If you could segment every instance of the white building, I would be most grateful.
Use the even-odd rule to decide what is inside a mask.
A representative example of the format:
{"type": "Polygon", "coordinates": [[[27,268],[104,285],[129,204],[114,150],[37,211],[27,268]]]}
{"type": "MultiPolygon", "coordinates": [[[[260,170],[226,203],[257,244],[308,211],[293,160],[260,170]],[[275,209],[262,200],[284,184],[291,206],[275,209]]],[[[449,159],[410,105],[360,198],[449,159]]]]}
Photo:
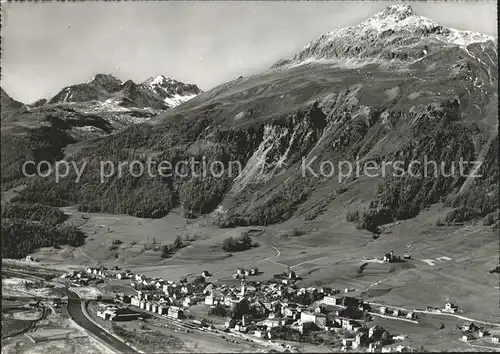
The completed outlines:
{"type": "Polygon", "coordinates": [[[168,307],[161,305],[160,304],[157,308],[157,313],[160,315],[166,315],[168,310],[168,307]]]}
{"type": "Polygon", "coordinates": [[[139,307],[141,302],[140,298],[137,296],[133,296],[131,299],[131,305],[139,307]]]}
{"type": "Polygon", "coordinates": [[[458,306],[450,302],[447,302],[445,305],[444,309],[443,309],[445,312],[454,313],[458,310],[458,306]]]}
{"type": "Polygon", "coordinates": [[[313,322],[313,324],[316,320],[316,314],[308,312],[302,312],[301,315],[300,319],[302,323],[311,322],[313,322]]]}
{"type": "Polygon", "coordinates": [[[344,348],[352,348],[353,344],[354,342],[355,344],[355,339],[353,338],[344,338],[343,340],[342,338],[342,343],[344,348]]]}
{"type": "Polygon", "coordinates": [[[187,297],[186,297],[183,302],[183,307],[187,308],[191,306],[193,301],[192,300],[191,298],[187,297]]]}
{"type": "Polygon", "coordinates": [[[373,343],[369,343],[368,352],[374,353],[375,352],[380,352],[382,348],[382,343],[380,342],[371,342],[373,343]]]}
{"type": "Polygon", "coordinates": [[[323,299],[323,303],[326,305],[333,306],[337,305],[337,300],[335,296],[325,296],[323,299]]]}
{"type": "Polygon", "coordinates": [[[211,295],[205,297],[205,304],[211,306],[216,305],[217,301],[216,302],[215,298],[211,295]]]}

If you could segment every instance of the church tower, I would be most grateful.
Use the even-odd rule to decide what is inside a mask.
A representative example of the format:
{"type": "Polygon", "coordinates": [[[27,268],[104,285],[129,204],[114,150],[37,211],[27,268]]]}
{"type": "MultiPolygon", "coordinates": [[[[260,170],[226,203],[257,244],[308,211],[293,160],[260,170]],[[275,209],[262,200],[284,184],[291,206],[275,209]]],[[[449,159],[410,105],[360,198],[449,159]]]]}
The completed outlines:
{"type": "Polygon", "coordinates": [[[241,285],[240,296],[243,297],[245,296],[246,290],[246,283],[244,279],[241,280],[241,285]]]}

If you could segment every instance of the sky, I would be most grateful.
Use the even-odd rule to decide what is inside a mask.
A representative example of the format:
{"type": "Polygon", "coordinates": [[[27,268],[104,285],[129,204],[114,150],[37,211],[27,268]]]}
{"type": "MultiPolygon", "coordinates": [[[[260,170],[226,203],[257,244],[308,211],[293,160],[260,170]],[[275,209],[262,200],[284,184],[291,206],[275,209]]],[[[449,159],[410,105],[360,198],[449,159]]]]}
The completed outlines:
{"type": "MultiPolygon", "coordinates": [[[[242,75],[250,75],[269,68],[276,60],[292,55],[312,40],[333,29],[357,24],[393,2],[339,2],[292,2],[272,1],[261,2],[243,1],[199,2],[180,1],[160,2],[136,1],[132,2],[2,3],[2,54],[1,58],[2,74],[0,85],[15,99],[27,103],[53,96],[65,86],[88,81],[97,73],[110,73],[123,80],[131,79],[138,83],[152,76],[164,75],[187,83],[193,83],[206,90],[242,75]]],[[[430,3],[410,2],[416,14],[428,17],[445,26],[459,29],[476,31],[497,36],[496,1],[462,2],[439,2],[430,3]]]]}

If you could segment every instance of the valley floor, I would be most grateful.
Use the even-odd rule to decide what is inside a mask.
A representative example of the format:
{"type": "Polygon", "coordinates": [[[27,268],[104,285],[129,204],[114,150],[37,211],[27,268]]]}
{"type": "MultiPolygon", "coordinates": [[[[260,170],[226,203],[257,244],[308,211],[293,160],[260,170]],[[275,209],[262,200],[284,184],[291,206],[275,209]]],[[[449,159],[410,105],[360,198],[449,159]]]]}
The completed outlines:
{"type": "MultiPolygon", "coordinates": [[[[266,280],[289,267],[302,277],[303,286],[329,286],[339,289],[349,288],[354,296],[363,297],[367,302],[412,310],[424,309],[428,306],[440,308],[448,301],[458,304],[460,310],[458,315],[478,321],[497,323],[500,316],[498,301],[498,276],[487,272],[498,262],[498,236],[490,229],[480,225],[445,227],[433,226],[443,208],[438,204],[415,218],[387,226],[383,234],[375,241],[369,232],[354,229],[354,225],[345,222],[342,213],[308,222],[292,220],[276,227],[263,227],[220,229],[209,226],[205,220],[187,221],[175,212],[159,220],[134,218],[130,216],[82,213],[71,207],[64,210],[71,216],[69,221],[80,226],[88,235],[85,245],[79,248],[65,247],[61,249],[43,248],[32,255],[41,260],[36,266],[76,269],[86,266],[105,265],[111,267],[117,265],[132,272],[174,280],[207,270],[212,274],[211,281],[228,280],[238,267],[257,266],[262,273],[252,280],[266,280]],[[242,252],[226,253],[220,248],[225,237],[237,237],[246,231],[260,246],[242,252]],[[172,242],[179,235],[187,245],[169,258],[161,258],[161,246],[172,242]],[[396,263],[372,261],[391,251],[398,256],[411,252],[411,259],[396,263]],[[114,240],[119,240],[118,248],[110,247],[114,240]]],[[[388,328],[393,327],[409,336],[413,347],[420,345],[437,350],[472,350],[471,345],[458,341],[461,335],[451,323],[464,324],[465,320],[429,314],[421,324],[415,325],[387,319],[378,319],[388,328]],[[446,332],[435,330],[441,323],[448,323],[446,332]],[[433,343],[427,342],[432,337],[433,343]]]]}

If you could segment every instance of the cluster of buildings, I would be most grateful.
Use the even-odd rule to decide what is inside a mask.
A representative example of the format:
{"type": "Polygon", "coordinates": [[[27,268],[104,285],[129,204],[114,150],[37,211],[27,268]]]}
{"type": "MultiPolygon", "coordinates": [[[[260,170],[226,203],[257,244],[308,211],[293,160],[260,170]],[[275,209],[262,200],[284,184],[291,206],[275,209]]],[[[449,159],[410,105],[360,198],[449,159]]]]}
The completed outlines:
{"type": "Polygon", "coordinates": [[[405,312],[399,309],[390,309],[389,307],[383,306],[379,308],[379,313],[382,315],[386,315],[396,317],[403,317],[410,320],[415,320],[417,317],[415,313],[411,311],[407,312],[405,312]]]}
{"type": "MultiPolygon", "coordinates": [[[[138,293],[130,298],[123,297],[122,302],[152,313],[170,318],[179,319],[185,317],[185,310],[194,304],[203,303],[214,309],[222,309],[222,315],[226,317],[225,330],[251,334],[257,337],[267,339],[284,338],[291,332],[300,337],[314,331],[334,331],[345,335],[342,344],[344,349],[356,349],[360,347],[366,347],[368,351],[377,352],[390,340],[390,334],[380,326],[367,327],[365,323],[365,315],[371,310],[370,305],[352,296],[345,296],[341,291],[327,287],[298,288],[296,274],[290,269],[283,273],[274,275],[273,279],[266,283],[254,281],[248,281],[247,277],[258,273],[258,268],[246,269],[239,268],[236,274],[241,280],[240,284],[216,283],[205,283],[204,279],[211,275],[205,271],[199,276],[204,280],[189,282],[185,279],[173,281],[156,278],[150,278],[137,274],[116,274],[117,279],[133,279],[132,285],[138,293]]],[[[108,319],[112,320],[121,314],[120,309],[111,307],[100,312],[108,319]]]]}
{"type": "Polygon", "coordinates": [[[98,284],[104,282],[104,278],[108,275],[104,266],[99,268],[87,268],[84,272],[77,271],[73,271],[63,276],[67,279],[71,280],[75,286],[85,286],[93,284],[98,284]]]}
{"type": "MultiPolygon", "coordinates": [[[[183,308],[179,305],[179,301],[177,301],[177,297],[168,297],[159,293],[146,293],[139,291],[137,295],[131,298],[131,305],[138,307],[143,310],[147,311],[163,316],[176,319],[180,319],[184,317],[184,313],[183,308]]],[[[186,298],[181,302],[186,305],[186,298]]]]}
{"type": "MultiPolygon", "coordinates": [[[[118,279],[130,279],[134,281],[130,283],[136,294],[132,296],[124,294],[117,296],[116,300],[124,305],[123,309],[130,305],[139,309],[157,314],[163,316],[176,319],[180,319],[184,317],[184,309],[200,302],[204,301],[203,291],[206,286],[203,282],[188,282],[186,278],[178,281],[165,280],[161,278],[153,278],[144,276],[139,274],[125,273],[118,272],[114,275],[118,279]]],[[[204,271],[201,276],[205,277],[209,276],[208,272],[204,271]]],[[[106,310],[117,312],[116,308],[111,307],[106,310]]],[[[108,316],[109,321],[114,317],[108,316]]]]}
{"type": "Polygon", "coordinates": [[[297,289],[296,293],[312,294],[315,300],[312,306],[307,304],[294,302],[289,298],[268,301],[252,299],[244,300],[247,304],[240,313],[235,313],[226,319],[225,326],[231,330],[252,334],[258,337],[267,339],[286,338],[286,333],[292,331],[302,335],[315,331],[332,331],[347,335],[342,341],[343,349],[355,349],[366,346],[368,351],[376,352],[390,341],[390,334],[380,326],[367,327],[363,320],[364,313],[370,309],[369,305],[353,297],[337,296],[335,291],[322,288],[309,288],[307,289],[297,289]]]}
{"type": "Polygon", "coordinates": [[[97,316],[105,320],[112,321],[125,321],[139,319],[140,313],[133,311],[127,306],[121,306],[113,305],[109,304],[99,303],[97,309],[97,316]]]}
{"type": "MultiPolygon", "coordinates": [[[[394,255],[394,251],[390,251],[390,252],[385,254],[383,258],[384,261],[387,262],[391,263],[396,262],[401,262],[401,257],[399,256],[394,255]]],[[[410,259],[410,255],[408,254],[407,254],[403,257],[406,259],[410,259]]]]}
{"type": "Polygon", "coordinates": [[[197,280],[190,282],[186,279],[182,279],[178,281],[166,280],[162,278],[152,278],[137,274],[125,274],[123,278],[119,273],[115,276],[119,279],[132,279],[131,286],[137,291],[136,295],[131,297],[130,304],[146,311],[171,318],[179,319],[184,317],[184,309],[194,305],[205,301],[206,289],[205,279],[211,275],[208,271],[203,271],[197,280]]]}
{"type": "Polygon", "coordinates": [[[444,312],[449,313],[456,313],[458,310],[458,306],[449,301],[447,302],[446,302],[444,307],[442,308],[437,308],[429,306],[426,306],[426,310],[427,312],[438,313],[444,312]]]}
{"type": "Polygon", "coordinates": [[[479,338],[489,337],[491,342],[491,343],[498,344],[500,343],[500,337],[497,335],[493,335],[483,328],[478,326],[472,322],[470,324],[466,324],[461,327],[462,335],[461,340],[464,342],[468,342],[472,340],[475,340],[479,338]]]}
{"type": "Polygon", "coordinates": [[[259,274],[258,268],[254,267],[253,268],[247,269],[242,268],[238,268],[236,274],[235,272],[232,276],[233,279],[246,278],[244,277],[254,276],[259,274]]]}
{"type": "MultiPolygon", "coordinates": [[[[208,271],[203,271],[193,282],[186,279],[174,281],[148,277],[130,272],[107,272],[107,268],[88,268],[84,273],[74,272],[69,276],[78,279],[104,278],[129,279],[136,294],[132,296],[121,295],[118,299],[122,306],[99,304],[97,315],[106,320],[114,321],[136,319],[141,315],[141,310],[174,319],[186,318],[186,310],[193,305],[202,303],[213,309],[206,313],[212,316],[225,316],[224,328],[228,331],[245,333],[264,339],[304,340],[312,332],[328,331],[340,334],[342,350],[358,350],[362,348],[369,352],[404,352],[412,350],[402,345],[396,347],[386,346],[402,336],[393,336],[380,325],[368,325],[367,319],[375,313],[370,304],[353,296],[348,296],[349,289],[342,291],[328,287],[318,287],[298,288],[296,274],[290,269],[280,274],[275,274],[269,282],[250,281],[249,276],[258,274],[258,268],[243,269],[239,268],[232,279],[240,278],[242,282],[210,283],[204,282],[210,275],[208,271]]],[[[413,320],[417,317],[414,312],[404,312],[399,309],[384,306],[377,308],[380,315],[403,318],[413,320]]],[[[468,341],[489,334],[472,324],[462,328],[463,334],[462,341],[468,341]]],[[[440,311],[453,313],[457,311],[457,307],[449,301],[440,311]]],[[[394,261],[392,252],[387,255],[386,261],[394,261]]],[[[498,343],[498,336],[491,336],[492,343],[498,343]]]]}
{"type": "MultiPolygon", "coordinates": [[[[273,281],[266,284],[258,282],[247,283],[244,279],[239,288],[224,284],[216,288],[212,283],[205,288],[204,293],[209,292],[205,298],[205,303],[213,308],[222,307],[226,309],[229,314],[225,321],[226,330],[252,334],[257,337],[266,339],[287,338],[287,333],[294,332],[299,336],[307,334],[313,331],[333,331],[346,335],[342,343],[345,350],[366,347],[368,351],[376,352],[390,341],[390,334],[380,326],[367,327],[364,320],[366,313],[371,310],[370,306],[357,298],[343,295],[339,290],[323,287],[298,288],[295,284],[286,284],[280,281],[286,279],[296,279],[290,271],[275,277],[273,281]]],[[[395,349],[403,352],[405,347],[401,346],[395,349]]]]}
{"type": "Polygon", "coordinates": [[[288,268],[286,272],[283,272],[279,274],[276,274],[272,277],[279,282],[286,285],[294,284],[298,278],[295,272],[289,268],[288,268]]]}

